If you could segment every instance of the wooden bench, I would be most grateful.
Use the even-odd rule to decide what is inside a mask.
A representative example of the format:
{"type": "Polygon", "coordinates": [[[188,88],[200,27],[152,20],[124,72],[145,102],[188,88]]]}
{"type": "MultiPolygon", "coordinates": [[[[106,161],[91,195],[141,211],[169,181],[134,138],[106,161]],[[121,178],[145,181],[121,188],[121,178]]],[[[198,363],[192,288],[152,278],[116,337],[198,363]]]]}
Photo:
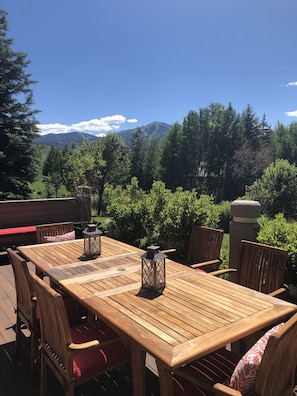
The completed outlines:
{"type": "Polygon", "coordinates": [[[4,249],[15,245],[36,243],[36,225],[50,223],[69,222],[73,222],[76,228],[81,228],[91,220],[91,212],[90,201],[79,197],[71,197],[69,198],[37,199],[29,200],[16,200],[0,201],[0,248],[4,249]]]}

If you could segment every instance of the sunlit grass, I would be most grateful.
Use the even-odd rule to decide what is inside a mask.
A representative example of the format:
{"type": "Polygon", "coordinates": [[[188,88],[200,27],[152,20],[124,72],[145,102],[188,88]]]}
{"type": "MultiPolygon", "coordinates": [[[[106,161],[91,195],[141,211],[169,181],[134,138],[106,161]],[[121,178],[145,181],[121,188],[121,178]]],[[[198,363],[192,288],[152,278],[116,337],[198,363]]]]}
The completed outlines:
{"type": "Polygon", "coordinates": [[[222,244],[221,252],[221,256],[223,260],[222,265],[221,263],[221,267],[222,269],[226,268],[229,268],[229,234],[226,234],[225,232],[222,244]]]}
{"type": "MultiPolygon", "coordinates": [[[[32,183],[29,183],[29,188],[30,188],[32,192],[30,198],[34,199],[55,198],[55,195],[53,191],[50,197],[48,197],[46,191],[45,184],[43,181],[39,180],[32,183]]],[[[59,198],[64,197],[68,197],[72,195],[66,188],[63,184],[59,189],[57,194],[59,198]]]]}

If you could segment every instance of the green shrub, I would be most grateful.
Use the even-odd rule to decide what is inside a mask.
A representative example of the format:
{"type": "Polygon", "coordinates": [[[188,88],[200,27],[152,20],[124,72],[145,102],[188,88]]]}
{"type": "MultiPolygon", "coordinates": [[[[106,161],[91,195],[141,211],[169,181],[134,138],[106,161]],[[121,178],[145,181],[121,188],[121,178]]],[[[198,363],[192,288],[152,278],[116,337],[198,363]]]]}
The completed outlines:
{"type": "Polygon", "coordinates": [[[179,187],[174,193],[166,188],[164,183],[159,181],[153,183],[151,190],[147,193],[140,189],[138,185],[137,179],[133,178],[127,188],[106,186],[104,194],[104,205],[106,209],[106,215],[112,218],[108,230],[110,235],[124,241],[144,248],[152,243],[160,245],[163,249],[174,247],[182,254],[186,254],[188,247],[191,229],[193,224],[203,225],[217,228],[219,221],[219,208],[214,203],[213,197],[203,195],[198,198],[195,190],[191,191],[185,191],[179,187]]]}
{"type": "Polygon", "coordinates": [[[285,279],[285,283],[290,284],[297,285],[297,223],[288,222],[285,218],[283,214],[277,214],[274,219],[270,220],[268,217],[262,216],[259,221],[260,225],[260,230],[257,239],[258,242],[274,246],[283,248],[288,250],[288,260],[286,268],[285,279]]]}
{"type": "Polygon", "coordinates": [[[224,232],[228,234],[229,232],[229,226],[232,219],[231,212],[231,203],[228,201],[223,201],[218,205],[219,209],[219,222],[218,226],[219,228],[224,230],[224,232]]]}
{"type": "Polygon", "coordinates": [[[263,213],[272,218],[278,213],[283,213],[286,219],[297,219],[297,168],[295,165],[291,165],[287,160],[278,159],[267,168],[265,170],[262,177],[246,188],[246,198],[261,202],[261,206],[263,213]]]}

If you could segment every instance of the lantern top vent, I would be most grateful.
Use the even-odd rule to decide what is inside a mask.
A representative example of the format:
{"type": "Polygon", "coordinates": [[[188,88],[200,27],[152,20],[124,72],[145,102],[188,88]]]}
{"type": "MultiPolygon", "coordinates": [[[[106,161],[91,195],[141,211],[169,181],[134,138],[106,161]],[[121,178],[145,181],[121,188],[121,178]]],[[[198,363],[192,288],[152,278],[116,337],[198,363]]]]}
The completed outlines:
{"type": "Polygon", "coordinates": [[[147,251],[141,256],[142,259],[155,260],[157,260],[162,259],[167,257],[165,254],[160,251],[160,247],[158,246],[152,245],[147,247],[147,251]]]}
{"type": "Polygon", "coordinates": [[[86,229],[84,231],[83,229],[83,234],[88,235],[102,235],[102,231],[99,229],[97,227],[98,224],[96,223],[92,223],[94,224],[88,224],[86,229]]]}

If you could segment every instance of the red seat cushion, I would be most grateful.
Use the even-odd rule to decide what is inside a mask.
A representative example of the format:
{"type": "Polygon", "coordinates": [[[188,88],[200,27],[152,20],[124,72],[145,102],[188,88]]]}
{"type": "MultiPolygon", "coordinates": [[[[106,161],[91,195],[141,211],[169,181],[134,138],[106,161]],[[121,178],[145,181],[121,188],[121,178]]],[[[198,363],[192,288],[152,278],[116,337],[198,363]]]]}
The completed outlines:
{"type": "MultiPolygon", "coordinates": [[[[89,351],[78,353],[80,354],[75,355],[73,362],[73,369],[75,378],[79,378],[80,380],[94,377],[99,372],[101,367],[103,372],[119,365],[127,363],[130,359],[130,358],[128,349],[120,340],[100,349],[96,349],[89,351]]],[[[71,329],[73,343],[80,343],[98,339],[99,341],[103,341],[115,338],[117,335],[112,329],[100,321],[86,323],[72,328],[71,329]]]]}
{"type": "MultiPolygon", "coordinates": [[[[196,377],[201,378],[201,380],[224,383],[229,380],[240,358],[239,356],[225,349],[220,349],[200,359],[193,361],[186,366],[193,376],[196,377]]],[[[212,396],[214,393],[206,391],[178,376],[179,375],[173,375],[174,387],[174,396],[212,396]]]]}
{"type": "Polygon", "coordinates": [[[31,233],[36,232],[36,226],[26,226],[22,227],[16,227],[10,228],[0,229],[0,235],[11,235],[27,233],[31,233]]]}

